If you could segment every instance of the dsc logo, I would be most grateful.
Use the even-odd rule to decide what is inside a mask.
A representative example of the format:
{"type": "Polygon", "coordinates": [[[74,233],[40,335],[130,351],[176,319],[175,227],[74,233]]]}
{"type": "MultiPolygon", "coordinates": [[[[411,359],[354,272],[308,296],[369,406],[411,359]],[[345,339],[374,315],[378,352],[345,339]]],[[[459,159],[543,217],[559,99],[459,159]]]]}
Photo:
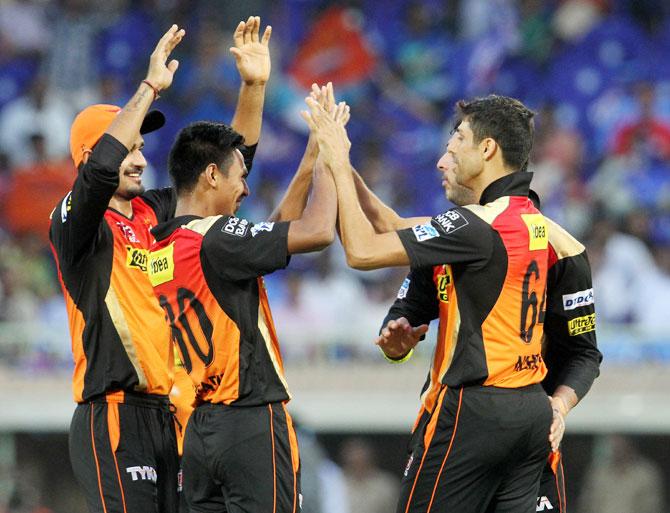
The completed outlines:
{"type": "Polygon", "coordinates": [[[149,466],[135,466],[126,468],[126,472],[132,474],[132,481],[143,480],[147,480],[151,481],[155,483],[157,480],[157,472],[153,467],[149,466]]]}

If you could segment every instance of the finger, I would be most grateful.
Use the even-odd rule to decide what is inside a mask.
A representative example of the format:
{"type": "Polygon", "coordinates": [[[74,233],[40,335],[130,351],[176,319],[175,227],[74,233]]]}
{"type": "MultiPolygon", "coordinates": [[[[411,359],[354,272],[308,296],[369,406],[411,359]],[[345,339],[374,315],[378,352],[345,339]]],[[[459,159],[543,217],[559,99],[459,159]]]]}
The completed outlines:
{"type": "Polygon", "coordinates": [[[253,28],[254,20],[254,19],[251,15],[246,22],[244,31],[243,36],[243,40],[244,44],[247,44],[251,42],[251,32],[253,28]]]}
{"type": "Polygon", "coordinates": [[[269,25],[266,27],[261,40],[262,44],[263,44],[268,47],[272,32],[272,27],[269,25]]]}
{"type": "Polygon", "coordinates": [[[177,70],[179,66],[179,61],[177,60],[172,60],[167,66],[167,67],[170,72],[174,74],[177,70]]]}
{"type": "Polygon", "coordinates": [[[234,32],[233,37],[235,46],[238,47],[242,46],[244,42],[244,37],[245,23],[244,21],[240,21],[234,32]]]}
{"type": "Polygon", "coordinates": [[[260,17],[255,16],[257,17],[254,17],[254,23],[251,32],[251,38],[252,42],[259,42],[260,17]]]}
{"type": "Polygon", "coordinates": [[[229,50],[233,55],[238,62],[243,58],[243,54],[241,50],[239,48],[235,47],[231,47],[229,50]]]}
{"type": "Polygon", "coordinates": [[[343,126],[346,126],[351,117],[350,113],[350,109],[349,105],[346,105],[345,112],[341,122],[343,126]]]}
{"type": "Polygon", "coordinates": [[[387,327],[390,329],[396,329],[398,326],[398,324],[396,320],[392,320],[388,322],[387,327]]]}
{"type": "Polygon", "coordinates": [[[307,111],[301,111],[300,113],[301,117],[305,120],[310,130],[314,130],[316,129],[316,125],[314,124],[313,120],[310,115],[307,111]]]}
{"type": "Polygon", "coordinates": [[[382,338],[387,339],[391,336],[391,333],[389,329],[385,328],[383,328],[381,332],[381,334],[382,338]]]}
{"type": "Polygon", "coordinates": [[[181,29],[169,40],[166,46],[166,58],[182,40],[185,34],[185,30],[181,29]]]}
{"type": "Polygon", "coordinates": [[[333,87],[332,82],[328,82],[326,87],[327,91],[328,99],[328,103],[329,105],[333,105],[335,104],[335,100],[333,87]]]}
{"type": "Polygon", "coordinates": [[[316,83],[312,83],[311,90],[310,94],[314,99],[318,101],[318,100],[321,95],[320,89],[316,83]]]}

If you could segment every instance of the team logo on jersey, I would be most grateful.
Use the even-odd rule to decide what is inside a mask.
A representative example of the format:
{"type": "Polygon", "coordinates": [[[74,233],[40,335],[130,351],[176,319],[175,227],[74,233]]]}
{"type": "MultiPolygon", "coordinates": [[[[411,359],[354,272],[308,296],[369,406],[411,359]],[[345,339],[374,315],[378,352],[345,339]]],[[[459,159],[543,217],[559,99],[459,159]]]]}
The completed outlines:
{"type": "Polygon", "coordinates": [[[410,284],[410,280],[409,278],[405,278],[397,294],[397,299],[404,299],[407,295],[410,284]]]}
{"type": "Polygon", "coordinates": [[[260,232],[263,231],[269,232],[273,230],[274,226],[274,222],[262,222],[252,226],[250,231],[253,238],[254,237],[260,232]]]}
{"type": "Polygon", "coordinates": [[[568,327],[570,336],[574,336],[579,335],[585,333],[594,331],[596,326],[595,317],[595,313],[589,315],[576,318],[568,321],[568,327]]]}
{"type": "Polygon", "coordinates": [[[143,272],[147,273],[147,269],[148,257],[149,251],[142,248],[139,248],[127,245],[126,247],[127,251],[127,256],[126,263],[128,267],[138,269],[143,272]]]}
{"type": "Polygon", "coordinates": [[[466,218],[457,211],[455,210],[450,210],[445,212],[434,217],[434,221],[435,221],[442,227],[446,234],[451,233],[469,224],[466,218]]]}
{"type": "Polygon", "coordinates": [[[439,236],[437,231],[430,223],[423,225],[417,225],[412,228],[412,230],[418,242],[422,242],[439,236]]]}
{"type": "Polygon", "coordinates": [[[149,253],[149,269],[148,269],[150,281],[154,287],[172,280],[174,279],[174,243],[171,244],[159,250],[149,253]]]}
{"type": "Polygon", "coordinates": [[[522,214],[521,216],[528,229],[529,235],[529,250],[543,250],[548,248],[548,231],[545,218],[540,214],[522,214]]]}
{"type": "Polygon", "coordinates": [[[551,510],[554,509],[554,508],[549,499],[545,496],[537,497],[537,501],[536,512],[547,510],[551,510]]]}
{"type": "Polygon", "coordinates": [[[241,237],[245,236],[249,227],[249,221],[235,217],[230,217],[227,222],[221,230],[222,232],[241,237]]]}
{"type": "Polygon", "coordinates": [[[68,214],[71,210],[72,206],[72,200],[71,196],[72,192],[70,191],[63,200],[61,204],[61,220],[63,224],[67,221],[68,214]]]}
{"type": "Polygon", "coordinates": [[[594,295],[593,288],[591,288],[571,294],[562,295],[563,305],[565,311],[572,310],[581,307],[590,305],[594,303],[594,295]]]}
{"type": "Polygon", "coordinates": [[[116,224],[120,229],[127,240],[132,243],[140,243],[140,241],[135,234],[132,228],[123,223],[124,222],[117,221],[116,224]]]}

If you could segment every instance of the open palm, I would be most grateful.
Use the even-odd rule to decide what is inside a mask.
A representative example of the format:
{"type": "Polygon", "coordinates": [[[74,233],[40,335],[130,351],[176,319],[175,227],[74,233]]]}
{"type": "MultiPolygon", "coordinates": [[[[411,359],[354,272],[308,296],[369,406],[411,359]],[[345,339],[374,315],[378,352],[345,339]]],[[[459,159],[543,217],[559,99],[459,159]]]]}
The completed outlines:
{"type": "Polygon", "coordinates": [[[271,63],[269,49],[269,42],[272,30],[271,26],[267,26],[261,38],[259,37],[260,27],[260,17],[251,17],[245,22],[243,21],[239,23],[234,33],[234,47],[230,47],[230,51],[235,57],[238,70],[243,81],[248,84],[264,84],[268,81],[271,69],[271,63]]]}

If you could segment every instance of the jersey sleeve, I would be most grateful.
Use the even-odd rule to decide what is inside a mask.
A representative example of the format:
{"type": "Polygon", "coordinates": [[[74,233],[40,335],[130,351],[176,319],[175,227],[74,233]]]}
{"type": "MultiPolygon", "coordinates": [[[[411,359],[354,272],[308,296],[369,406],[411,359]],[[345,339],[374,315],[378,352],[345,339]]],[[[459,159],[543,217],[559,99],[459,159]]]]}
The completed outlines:
{"type": "Polygon", "coordinates": [[[475,214],[463,208],[455,208],[434,217],[428,223],[401,230],[397,232],[410,260],[411,267],[416,268],[429,267],[442,264],[474,264],[485,265],[490,259],[493,249],[492,228],[475,214]]]}
{"type": "Polygon", "coordinates": [[[547,303],[544,324],[545,340],[545,362],[548,368],[548,373],[543,384],[548,393],[552,393],[558,385],[566,385],[575,390],[579,400],[586,394],[599,374],[599,367],[602,360],[602,353],[597,349],[596,333],[595,298],[592,286],[591,270],[586,251],[578,254],[559,259],[549,268],[547,280],[547,303]]]}
{"type": "Polygon", "coordinates": [[[254,224],[245,219],[229,216],[222,216],[205,234],[202,251],[217,274],[225,280],[236,281],[255,278],[286,267],[290,259],[288,251],[288,236],[289,222],[265,222],[254,224]]]}
{"type": "Polygon", "coordinates": [[[412,269],[403,282],[398,292],[397,297],[383,321],[382,328],[391,320],[405,317],[413,327],[429,323],[439,316],[439,309],[436,289],[432,277],[432,268],[423,268],[419,269],[412,269]]]}
{"type": "Polygon", "coordinates": [[[176,191],[171,187],[166,187],[166,188],[147,190],[141,197],[155,212],[158,222],[164,222],[173,218],[176,207],[176,191]]]}
{"type": "Polygon", "coordinates": [[[250,172],[252,167],[257,147],[257,144],[248,146],[246,145],[241,145],[239,148],[243,156],[244,160],[245,166],[248,172],[250,172]]]}
{"type": "Polygon", "coordinates": [[[89,251],[93,246],[109,203],[119,185],[119,168],[128,151],[124,145],[108,134],[104,134],[93,150],[90,157],[80,170],[71,190],[57,205],[51,216],[50,238],[61,260],[69,262],[77,261],[89,251]]]}

